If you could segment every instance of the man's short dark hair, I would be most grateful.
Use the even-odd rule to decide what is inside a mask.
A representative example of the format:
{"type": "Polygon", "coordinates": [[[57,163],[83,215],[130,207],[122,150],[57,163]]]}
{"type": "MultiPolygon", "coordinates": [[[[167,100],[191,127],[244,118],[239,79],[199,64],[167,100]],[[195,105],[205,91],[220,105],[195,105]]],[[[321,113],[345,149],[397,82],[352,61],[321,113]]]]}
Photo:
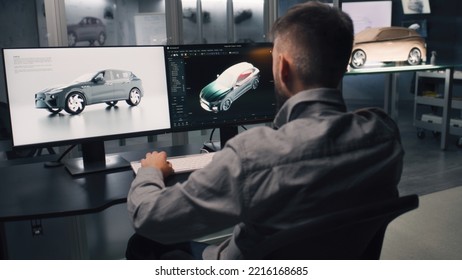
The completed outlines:
{"type": "Polygon", "coordinates": [[[347,68],[351,53],[354,37],[352,20],[347,14],[338,9],[316,1],[311,1],[305,3],[296,5],[289,9],[285,15],[277,19],[273,26],[272,35],[274,39],[279,38],[283,40],[282,44],[291,44],[294,51],[293,56],[300,79],[307,85],[312,85],[328,87],[337,87],[347,68]]]}

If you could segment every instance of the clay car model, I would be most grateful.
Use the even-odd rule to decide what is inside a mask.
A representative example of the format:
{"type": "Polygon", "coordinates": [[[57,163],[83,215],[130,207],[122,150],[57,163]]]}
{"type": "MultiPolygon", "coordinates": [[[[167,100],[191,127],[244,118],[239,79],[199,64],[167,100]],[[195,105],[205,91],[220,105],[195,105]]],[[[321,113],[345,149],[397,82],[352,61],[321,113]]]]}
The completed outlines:
{"type": "Polygon", "coordinates": [[[366,61],[383,62],[400,62],[405,61],[410,65],[417,65],[426,61],[426,44],[424,39],[413,29],[402,27],[383,27],[379,28],[368,28],[356,34],[350,62],[350,64],[354,69],[365,65],[366,61]]]}
{"type": "Polygon", "coordinates": [[[259,69],[255,67],[250,63],[246,62],[240,62],[228,68],[212,82],[203,88],[200,93],[200,102],[203,109],[213,112],[227,111],[235,100],[251,89],[257,89],[259,82],[259,69]]]}
{"type": "Polygon", "coordinates": [[[83,75],[78,78],[69,84],[48,88],[41,91],[35,95],[35,104],[36,108],[46,109],[52,113],[58,113],[63,109],[70,114],[76,115],[82,112],[86,105],[101,103],[105,103],[111,106],[115,106],[119,100],[124,100],[131,106],[135,106],[139,104],[143,95],[142,81],[131,72],[124,70],[107,69],[93,73],[83,75]]]}
{"type": "Polygon", "coordinates": [[[99,18],[91,17],[83,17],[79,23],[75,24],[71,24],[67,26],[68,42],[68,46],[75,46],[77,42],[88,41],[92,46],[96,41],[100,45],[104,45],[106,38],[106,27],[103,23],[99,18]]]}

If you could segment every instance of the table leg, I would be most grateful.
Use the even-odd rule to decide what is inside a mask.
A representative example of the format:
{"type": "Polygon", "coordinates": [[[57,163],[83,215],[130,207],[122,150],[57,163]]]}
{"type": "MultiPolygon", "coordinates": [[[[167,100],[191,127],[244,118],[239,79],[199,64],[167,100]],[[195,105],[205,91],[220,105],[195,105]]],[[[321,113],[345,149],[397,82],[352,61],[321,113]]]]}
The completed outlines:
{"type": "Polygon", "coordinates": [[[450,122],[451,103],[452,99],[453,80],[453,76],[454,68],[447,68],[445,72],[445,79],[443,105],[442,126],[441,135],[441,139],[440,148],[444,151],[447,147],[447,143],[450,127],[449,128],[450,122]]]}
{"type": "Polygon", "coordinates": [[[389,73],[385,75],[384,99],[384,111],[388,114],[396,121],[398,121],[399,115],[398,108],[398,104],[399,98],[397,89],[398,87],[398,81],[399,73],[389,73]]]}
{"type": "Polygon", "coordinates": [[[89,259],[89,255],[87,237],[85,219],[84,215],[71,216],[72,221],[71,226],[72,227],[71,232],[73,242],[72,247],[73,245],[72,252],[72,259],[89,259]]]}
{"type": "Polygon", "coordinates": [[[8,253],[7,246],[5,229],[4,224],[3,222],[0,222],[0,260],[4,259],[2,260],[8,259],[8,253]]]}

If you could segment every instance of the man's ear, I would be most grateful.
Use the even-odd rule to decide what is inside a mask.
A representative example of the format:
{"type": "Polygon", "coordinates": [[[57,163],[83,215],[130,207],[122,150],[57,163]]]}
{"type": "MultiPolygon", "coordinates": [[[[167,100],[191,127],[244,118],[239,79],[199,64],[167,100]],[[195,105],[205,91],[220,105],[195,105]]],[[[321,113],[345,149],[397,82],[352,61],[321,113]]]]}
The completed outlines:
{"type": "Polygon", "coordinates": [[[293,75],[292,73],[293,69],[291,68],[291,64],[288,60],[284,55],[280,55],[279,57],[280,61],[279,60],[280,66],[279,71],[280,71],[279,75],[280,77],[281,87],[283,87],[284,92],[293,93],[293,79],[293,75]]]}

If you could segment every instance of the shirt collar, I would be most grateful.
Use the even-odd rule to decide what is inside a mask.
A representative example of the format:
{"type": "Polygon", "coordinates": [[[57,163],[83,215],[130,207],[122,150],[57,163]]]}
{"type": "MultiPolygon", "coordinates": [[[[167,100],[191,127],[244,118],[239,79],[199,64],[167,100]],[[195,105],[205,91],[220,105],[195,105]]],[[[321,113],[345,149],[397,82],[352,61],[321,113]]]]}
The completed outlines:
{"type": "Polygon", "coordinates": [[[319,112],[319,107],[314,108],[310,109],[308,105],[310,103],[324,103],[328,104],[333,105],[339,108],[339,111],[346,111],[346,107],[343,99],[342,94],[338,89],[326,88],[318,88],[316,89],[307,90],[299,92],[293,96],[288,99],[281,108],[277,114],[274,120],[273,125],[276,129],[280,127],[286,123],[298,117],[302,113],[312,110],[312,112],[319,112]],[[305,104],[305,106],[298,106],[302,104],[305,104]]]}

